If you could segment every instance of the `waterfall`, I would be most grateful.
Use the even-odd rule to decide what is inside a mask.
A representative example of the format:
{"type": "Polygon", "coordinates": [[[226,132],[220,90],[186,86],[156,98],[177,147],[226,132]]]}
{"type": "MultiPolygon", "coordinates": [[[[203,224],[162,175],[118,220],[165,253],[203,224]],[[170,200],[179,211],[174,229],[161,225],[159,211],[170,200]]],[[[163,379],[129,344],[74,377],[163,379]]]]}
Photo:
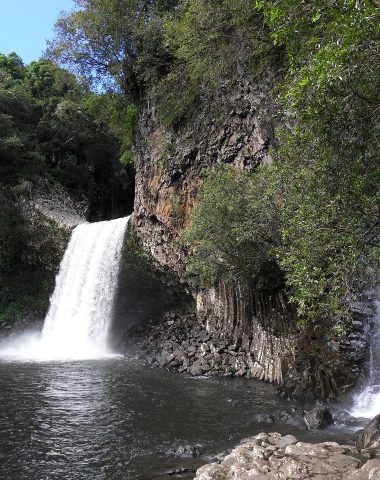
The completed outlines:
{"type": "Polygon", "coordinates": [[[124,236],[129,217],[108,221],[80,224],[73,231],[56,279],[55,289],[50,301],[50,307],[45,320],[41,336],[38,340],[30,338],[25,341],[17,342],[1,353],[6,355],[46,360],[53,359],[75,359],[94,358],[107,354],[107,337],[111,322],[114,298],[117,287],[119,268],[122,252],[124,236]]]}
{"type": "Polygon", "coordinates": [[[380,414],[380,299],[376,303],[376,308],[374,332],[371,338],[370,348],[369,369],[369,375],[364,389],[354,397],[354,407],[350,412],[354,417],[367,418],[372,418],[379,414],[380,414]]]}
{"type": "Polygon", "coordinates": [[[116,290],[120,259],[122,252],[123,240],[128,218],[120,219],[89,224],[81,224],[74,229],[68,246],[62,261],[56,281],[56,287],[50,302],[50,306],[42,332],[41,343],[42,352],[49,356],[86,357],[105,353],[107,336],[111,320],[114,295],[116,290]]]}

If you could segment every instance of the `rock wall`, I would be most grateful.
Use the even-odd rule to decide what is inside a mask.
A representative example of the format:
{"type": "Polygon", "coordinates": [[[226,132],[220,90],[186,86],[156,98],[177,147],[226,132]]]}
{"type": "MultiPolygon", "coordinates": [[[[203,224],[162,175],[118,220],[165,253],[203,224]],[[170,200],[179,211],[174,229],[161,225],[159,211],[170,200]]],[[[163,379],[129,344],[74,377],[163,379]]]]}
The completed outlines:
{"type": "Polygon", "coordinates": [[[25,328],[39,327],[45,316],[54,287],[56,275],[73,226],[84,221],[85,204],[78,204],[73,201],[61,185],[49,179],[37,178],[33,182],[25,180],[11,187],[0,185],[0,202],[2,209],[0,216],[0,329],[14,333],[25,328]]]}
{"type": "MultiPolygon", "coordinates": [[[[169,268],[183,282],[188,249],[180,240],[183,233],[190,223],[190,214],[196,202],[201,187],[211,167],[217,164],[228,163],[242,169],[253,170],[259,165],[271,163],[270,148],[277,146],[274,134],[274,112],[272,90],[276,82],[275,74],[269,72],[259,82],[246,77],[224,85],[214,97],[203,100],[196,113],[186,124],[177,130],[163,125],[154,106],[148,102],[140,114],[135,151],[136,165],[136,187],[134,213],[131,222],[144,247],[161,267],[169,268]]],[[[294,311],[283,292],[269,295],[231,285],[220,284],[217,288],[208,291],[197,289],[192,292],[195,299],[197,320],[213,338],[226,338],[227,342],[243,345],[243,352],[249,352],[245,360],[251,376],[271,382],[286,383],[289,390],[308,391],[312,396],[333,397],[353,383],[360,371],[346,368],[351,359],[346,337],[330,342],[330,332],[324,331],[314,333],[297,330],[294,311]]],[[[366,348],[364,344],[359,356],[366,348]]]]}
{"type": "Polygon", "coordinates": [[[178,243],[181,233],[189,224],[189,218],[200,188],[207,174],[207,168],[219,163],[231,163],[241,168],[254,169],[258,164],[271,162],[269,150],[274,140],[272,121],[271,90],[274,83],[273,75],[268,74],[259,86],[242,80],[224,86],[217,97],[205,100],[194,117],[178,131],[166,127],[161,123],[154,106],[147,104],[140,116],[135,150],[136,166],[136,189],[133,222],[146,247],[159,262],[170,267],[179,273],[183,272],[185,262],[186,252],[178,243]]]}
{"type": "Polygon", "coordinates": [[[295,360],[295,355],[298,339],[295,328],[295,313],[290,306],[284,293],[265,294],[248,290],[248,292],[241,292],[239,286],[231,286],[221,283],[218,288],[206,291],[197,291],[197,305],[198,319],[205,325],[207,332],[221,334],[227,339],[231,339],[244,345],[250,370],[252,376],[259,379],[272,382],[282,383],[283,377],[295,360]]]}
{"type": "MultiPolygon", "coordinates": [[[[268,73],[259,84],[247,78],[224,85],[218,95],[203,102],[196,115],[187,125],[176,132],[162,124],[153,106],[148,104],[140,116],[136,148],[136,186],[135,207],[132,222],[145,247],[160,264],[169,267],[182,278],[188,252],[179,241],[183,232],[189,225],[191,212],[209,168],[219,163],[230,163],[241,169],[253,170],[257,165],[271,163],[270,148],[275,144],[273,122],[272,90],[275,80],[273,73],[268,73]]],[[[248,353],[252,376],[268,381],[281,383],[285,372],[294,361],[296,338],[294,331],[294,314],[282,292],[271,296],[250,291],[247,299],[242,296],[239,288],[222,284],[217,289],[195,292],[198,321],[202,323],[210,334],[222,334],[226,339],[243,343],[248,353]]]]}

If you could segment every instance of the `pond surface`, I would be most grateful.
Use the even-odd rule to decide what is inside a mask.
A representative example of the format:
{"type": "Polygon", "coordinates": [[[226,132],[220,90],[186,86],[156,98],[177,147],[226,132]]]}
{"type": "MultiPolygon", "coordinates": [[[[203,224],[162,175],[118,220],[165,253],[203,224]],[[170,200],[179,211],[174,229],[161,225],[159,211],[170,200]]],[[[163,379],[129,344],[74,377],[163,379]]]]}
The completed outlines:
{"type": "MultiPolygon", "coordinates": [[[[348,432],[336,428],[316,434],[308,433],[298,424],[266,424],[264,415],[277,413],[290,408],[290,402],[276,397],[274,386],[244,379],[210,378],[193,378],[147,367],[131,359],[117,357],[110,359],[68,362],[35,362],[0,360],[0,478],[5,480],[140,480],[177,478],[167,473],[180,468],[195,469],[219,452],[235,445],[243,438],[264,431],[272,430],[296,434],[298,438],[307,440],[344,439],[348,432]],[[201,445],[202,455],[196,459],[177,456],[176,451],[187,445],[201,445]]],[[[181,478],[193,478],[195,473],[186,473],[181,478]]]]}

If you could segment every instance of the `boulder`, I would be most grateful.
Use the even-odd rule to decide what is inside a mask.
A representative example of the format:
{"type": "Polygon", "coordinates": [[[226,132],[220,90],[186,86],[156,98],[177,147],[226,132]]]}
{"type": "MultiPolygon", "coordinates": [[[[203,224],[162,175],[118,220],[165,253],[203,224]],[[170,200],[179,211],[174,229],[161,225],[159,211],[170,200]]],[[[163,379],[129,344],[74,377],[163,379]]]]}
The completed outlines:
{"type": "Polygon", "coordinates": [[[246,439],[223,458],[218,458],[216,463],[209,464],[198,469],[195,480],[273,480],[277,479],[318,480],[371,480],[379,479],[380,459],[366,461],[361,459],[357,448],[349,445],[340,445],[334,442],[326,442],[314,444],[298,442],[296,438],[290,435],[282,436],[278,433],[261,433],[252,438],[246,439]]]}
{"type": "Polygon", "coordinates": [[[373,420],[368,423],[366,427],[358,432],[356,436],[356,445],[361,449],[367,448],[376,442],[380,441],[380,415],[377,415],[373,420]]]}
{"type": "Polygon", "coordinates": [[[203,453],[204,449],[203,445],[198,444],[192,445],[186,444],[184,445],[180,445],[168,451],[167,454],[182,458],[194,458],[198,457],[203,453]]]}
{"type": "Polygon", "coordinates": [[[323,407],[317,407],[309,411],[304,411],[303,416],[303,420],[308,430],[313,430],[320,429],[328,426],[334,423],[333,417],[331,413],[327,408],[322,406],[323,407]]]}
{"type": "Polygon", "coordinates": [[[190,370],[190,374],[193,376],[198,376],[202,375],[203,371],[199,364],[194,363],[190,370]]]}

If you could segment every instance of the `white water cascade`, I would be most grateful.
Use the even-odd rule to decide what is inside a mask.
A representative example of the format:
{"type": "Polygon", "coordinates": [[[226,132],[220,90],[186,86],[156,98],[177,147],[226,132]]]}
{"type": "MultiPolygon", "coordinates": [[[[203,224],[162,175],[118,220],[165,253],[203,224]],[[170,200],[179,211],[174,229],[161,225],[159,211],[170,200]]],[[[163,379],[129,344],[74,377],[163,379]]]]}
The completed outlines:
{"type": "Polygon", "coordinates": [[[371,340],[370,348],[369,371],[369,375],[367,383],[364,389],[354,397],[354,406],[350,413],[353,416],[359,418],[371,418],[371,419],[380,413],[380,299],[376,303],[376,309],[374,331],[371,340]]]}
{"type": "Polygon", "coordinates": [[[80,224],[73,230],[70,241],[61,263],[54,292],[50,300],[50,307],[46,317],[41,336],[38,340],[29,340],[9,348],[7,354],[13,356],[19,356],[38,359],[79,359],[96,358],[107,354],[107,336],[111,322],[114,298],[117,287],[119,268],[122,252],[124,236],[128,221],[128,217],[114,220],[92,223],[80,224]]]}

